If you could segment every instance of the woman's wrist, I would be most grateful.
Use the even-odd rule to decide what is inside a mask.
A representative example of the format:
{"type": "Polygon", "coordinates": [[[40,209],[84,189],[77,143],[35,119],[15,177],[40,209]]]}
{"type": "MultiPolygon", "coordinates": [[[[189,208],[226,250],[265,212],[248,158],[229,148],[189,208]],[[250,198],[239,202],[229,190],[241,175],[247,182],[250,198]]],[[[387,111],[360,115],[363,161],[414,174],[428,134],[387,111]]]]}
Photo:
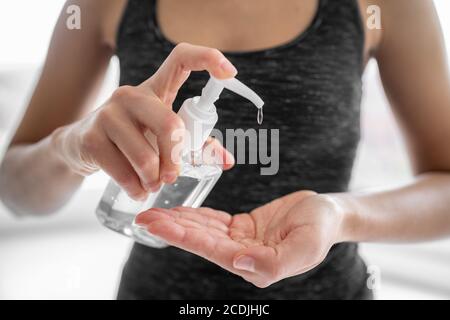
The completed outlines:
{"type": "Polygon", "coordinates": [[[79,176],[88,176],[99,169],[96,167],[87,165],[85,161],[83,161],[78,147],[79,143],[73,139],[73,138],[69,133],[72,128],[70,126],[66,126],[55,129],[48,138],[50,151],[54,156],[59,168],[68,172],[68,173],[75,174],[79,176]]]}
{"type": "Polygon", "coordinates": [[[330,198],[337,204],[337,210],[339,210],[341,219],[340,222],[337,240],[336,239],[336,243],[345,242],[355,242],[359,240],[357,235],[360,228],[361,230],[361,219],[360,206],[357,199],[352,194],[348,193],[336,193],[334,194],[329,194],[330,198]]]}

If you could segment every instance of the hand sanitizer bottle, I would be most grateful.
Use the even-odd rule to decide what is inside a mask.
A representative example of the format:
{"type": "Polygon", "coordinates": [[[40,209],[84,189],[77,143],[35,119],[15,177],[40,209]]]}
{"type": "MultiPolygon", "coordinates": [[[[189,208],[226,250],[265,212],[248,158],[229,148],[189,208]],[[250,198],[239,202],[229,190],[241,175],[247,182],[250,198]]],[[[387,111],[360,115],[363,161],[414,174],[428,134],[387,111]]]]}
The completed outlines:
{"type": "Polygon", "coordinates": [[[203,90],[201,96],[188,99],[184,102],[178,113],[185,125],[186,131],[184,140],[180,175],[173,184],[163,184],[159,191],[150,194],[145,201],[136,201],[132,199],[111,179],[96,210],[97,216],[101,223],[112,230],[133,238],[137,242],[151,247],[162,248],[168,245],[165,242],[148,232],[146,228],[133,223],[135,216],[140,212],[154,207],[165,208],[172,208],[178,206],[186,206],[196,208],[201,205],[220,177],[222,172],[221,166],[214,164],[207,164],[202,161],[202,149],[217,121],[218,117],[214,103],[219,97],[222,90],[226,88],[250,100],[258,109],[258,115],[262,113],[263,101],[256,93],[235,78],[220,80],[211,76],[203,90]]]}

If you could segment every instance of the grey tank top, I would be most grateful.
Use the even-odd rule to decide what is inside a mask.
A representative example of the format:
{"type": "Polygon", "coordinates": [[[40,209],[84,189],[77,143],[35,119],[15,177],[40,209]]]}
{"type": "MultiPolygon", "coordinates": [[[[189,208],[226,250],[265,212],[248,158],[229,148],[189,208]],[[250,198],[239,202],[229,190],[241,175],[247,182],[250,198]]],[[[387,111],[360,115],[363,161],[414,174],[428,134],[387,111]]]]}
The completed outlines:
{"type": "MultiPolygon", "coordinates": [[[[256,121],[256,110],[249,102],[234,94],[224,92],[217,103],[219,118],[217,128],[223,132],[227,129],[279,129],[279,169],[277,175],[261,175],[259,170],[267,165],[255,164],[242,164],[224,173],[203,205],[233,213],[247,212],[276,198],[303,189],[313,190],[321,193],[346,191],[351,174],[355,154],[360,136],[360,105],[362,86],[364,32],[356,0],[327,1],[320,0],[317,12],[310,26],[296,38],[288,43],[271,49],[251,52],[224,52],[239,71],[239,79],[259,93],[265,102],[263,124],[259,127],[256,121]]],[[[357,244],[343,243],[334,246],[323,263],[307,273],[283,280],[265,289],[259,289],[235,275],[199,257],[176,248],[154,249],[135,244],[124,268],[118,294],[119,299],[335,299],[369,298],[371,293],[366,289],[366,266],[357,253],[357,244]]],[[[120,61],[120,85],[137,85],[152,75],[174,47],[161,33],[155,17],[156,2],[149,0],[130,0],[123,16],[117,39],[117,55],[120,61]]],[[[186,98],[197,96],[208,79],[207,72],[193,73],[180,91],[174,105],[176,111],[186,98]]],[[[268,155],[272,151],[268,143],[268,155]]]]}

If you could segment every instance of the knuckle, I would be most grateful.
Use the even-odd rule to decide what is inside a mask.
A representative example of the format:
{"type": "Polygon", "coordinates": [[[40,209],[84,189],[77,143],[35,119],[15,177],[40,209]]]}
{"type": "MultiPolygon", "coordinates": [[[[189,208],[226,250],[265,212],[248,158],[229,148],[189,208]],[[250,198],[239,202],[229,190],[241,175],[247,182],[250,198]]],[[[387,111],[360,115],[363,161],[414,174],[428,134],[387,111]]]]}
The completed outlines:
{"type": "Polygon", "coordinates": [[[184,129],[184,123],[180,117],[171,111],[170,113],[168,113],[164,121],[163,128],[163,132],[167,134],[172,134],[175,130],[180,129],[184,129]]]}
{"type": "Polygon", "coordinates": [[[178,43],[173,49],[170,55],[173,57],[177,58],[181,55],[185,53],[191,46],[191,45],[185,42],[180,42],[182,43],[178,43]]]}
{"type": "Polygon", "coordinates": [[[81,145],[82,153],[92,155],[97,153],[101,146],[100,135],[94,130],[89,130],[84,134],[82,139],[81,141],[81,145]]]}
{"type": "Polygon", "coordinates": [[[186,50],[187,48],[191,46],[191,45],[186,42],[181,42],[177,44],[173,50],[173,51],[177,52],[186,50]]]}
{"type": "Polygon", "coordinates": [[[153,156],[148,158],[146,162],[139,167],[138,170],[147,183],[154,184],[152,183],[157,183],[159,180],[159,159],[157,156],[153,156]]]}
{"type": "Polygon", "coordinates": [[[142,201],[145,194],[146,193],[142,190],[144,189],[138,189],[137,185],[136,187],[128,188],[123,188],[126,192],[128,196],[136,201],[142,201]]]}
{"type": "Polygon", "coordinates": [[[107,125],[105,126],[111,125],[114,120],[115,120],[115,116],[113,114],[112,110],[109,108],[102,108],[98,113],[97,120],[102,126],[107,125]]]}
{"type": "Polygon", "coordinates": [[[142,152],[136,156],[136,166],[143,172],[154,171],[159,165],[159,160],[157,156],[148,152],[142,152]]]}
{"type": "Polygon", "coordinates": [[[134,191],[134,180],[131,175],[124,173],[119,173],[115,175],[114,179],[116,182],[118,184],[128,191],[128,192],[133,191],[134,191]]]}
{"type": "Polygon", "coordinates": [[[206,61],[210,63],[212,63],[221,60],[223,56],[221,52],[217,49],[213,48],[208,48],[204,51],[202,59],[203,58],[206,61]]]}
{"type": "Polygon", "coordinates": [[[112,95],[112,100],[115,101],[122,102],[128,100],[136,95],[136,90],[133,86],[125,85],[126,86],[121,86],[114,91],[112,95]]]}

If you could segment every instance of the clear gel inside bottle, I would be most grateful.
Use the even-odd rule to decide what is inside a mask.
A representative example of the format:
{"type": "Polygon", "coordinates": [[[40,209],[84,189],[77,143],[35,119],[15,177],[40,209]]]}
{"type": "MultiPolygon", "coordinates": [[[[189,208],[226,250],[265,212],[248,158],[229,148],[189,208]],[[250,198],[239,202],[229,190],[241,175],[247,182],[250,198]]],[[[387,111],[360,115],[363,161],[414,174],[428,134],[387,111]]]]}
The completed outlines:
{"type": "Polygon", "coordinates": [[[145,201],[133,201],[112,179],[109,183],[97,208],[96,214],[101,223],[110,229],[133,238],[137,242],[151,247],[162,248],[168,246],[165,242],[149,233],[145,227],[135,224],[134,219],[137,214],[150,208],[171,208],[179,206],[184,206],[196,208],[200,207],[206,197],[222,174],[222,169],[219,165],[204,164],[201,158],[201,151],[188,154],[183,157],[181,172],[177,180],[172,184],[164,184],[158,192],[150,193],[148,197],[145,201]]]}

